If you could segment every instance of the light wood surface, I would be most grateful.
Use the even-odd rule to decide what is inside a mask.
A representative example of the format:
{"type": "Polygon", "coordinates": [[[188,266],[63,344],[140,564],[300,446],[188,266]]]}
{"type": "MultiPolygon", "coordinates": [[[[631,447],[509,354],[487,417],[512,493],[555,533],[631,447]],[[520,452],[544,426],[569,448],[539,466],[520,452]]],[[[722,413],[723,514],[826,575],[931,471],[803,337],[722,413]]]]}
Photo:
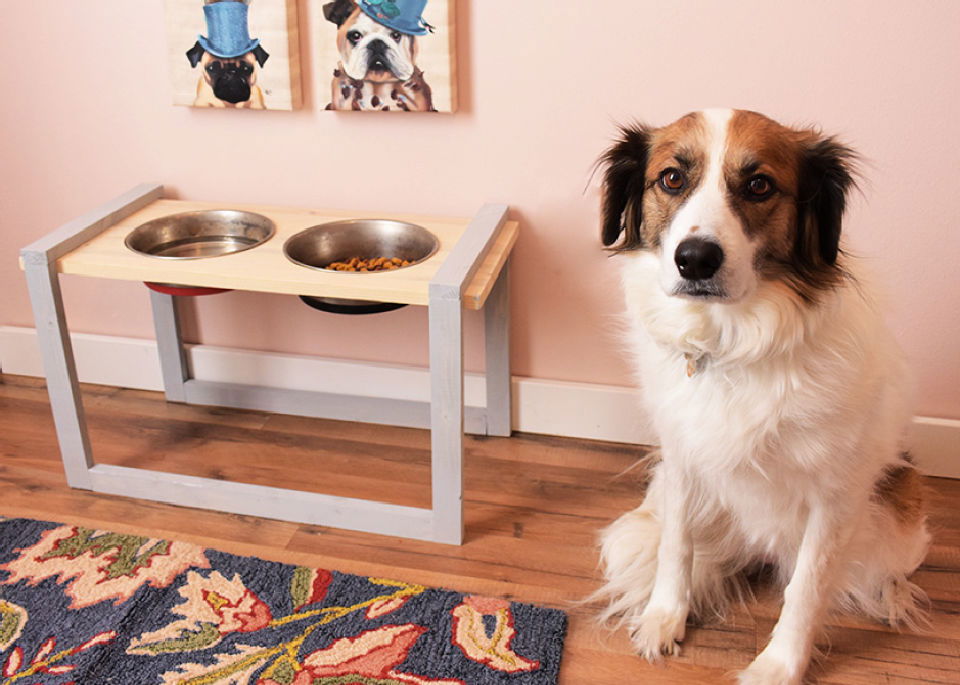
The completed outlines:
{"type": "MultiPolygon", "coordinates": [[[[639,683],[732,683],[729,673],[746,665],[764,645],[779,609],[778,597],[760,585],[757,599],[732,612],[725,623],[689,628],[681,656],[654,667],[633,656],[623,633],[608,634],[594,627],[590,608],[575,604],[597,587],[596,531],[641,499],[640,473],[619,474],[633,463],[641,449],[625,445],[526,435],[509,438],[466,438],[466,543],[457,547],[186,508],[71,489],[66,486],[42,380],[5,376],[0,387],[0,515],[29,517],[186,540],[228,552],[355,573],[392,576],[407,581],[511,598],[566,609],[572,616],[559,679],[562,685],[619,685],[639,683]]],[[[162,394],[97,386],[82,386],[96,462],[146,468],[358,497],[383,496],[394,504],[424,507],[430,503],[428,431],[165,403],[162,394]]],[[[812,673],[811,682],[849,685],[960,683],[960,481],[930,479],[934,536],[932,551],[914,579],[931,597],[931,629],[927,634],[899,633],[868,621],[838,617],[818,643],[829,655],[812,673]]]]}
{"type": "MultiPolygon", "coordinates": [[[[60,259],[57,268],[62,273],[113,279],[156,282],[299,295],[326,296],[428,305],[428,284],[469,223],[470,219],[413,215],[392,215],[388,218],[411,222],[425,227],[439,238],[441,245],[437,253],[421,264],[393,271],[362,274],[326,272],[293,264],[282,252],[284,241],[299,231],[324,222],[350,218],[384,218],[383,213],[333,210],[308,210],[245,204],[177,201],[162,198],[126,218],[60,259]],[[277,233],[261,246],[239,253],[206,259],[175,260],[161,259],[134,253],[123,244],[127,234],[139,225],[153,219],[181,212],[225,208],[257,212],[276,222],[277,233]]],[[[491,249],[481,263],[464,294],[464,308],[480,310],[516,240],[519,228],[517,222],[506,222],[491,249]]]]}

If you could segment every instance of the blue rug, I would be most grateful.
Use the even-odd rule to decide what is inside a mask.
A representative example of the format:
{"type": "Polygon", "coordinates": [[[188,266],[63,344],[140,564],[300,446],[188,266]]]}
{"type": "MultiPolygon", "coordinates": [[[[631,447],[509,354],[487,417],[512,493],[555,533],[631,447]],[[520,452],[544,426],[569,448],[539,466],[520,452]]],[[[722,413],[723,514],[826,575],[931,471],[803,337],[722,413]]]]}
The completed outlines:
{"type": "Polygon", "coordinates": [[[0,685],[150,684],[363,685],[486,685],[490,684],[549,685],[556,683],[566,623],[564,612],[496,599],[473,596],[380,578],[370,578],[237,556],[190,544],[31,520],[0,518],[0,685]]]}

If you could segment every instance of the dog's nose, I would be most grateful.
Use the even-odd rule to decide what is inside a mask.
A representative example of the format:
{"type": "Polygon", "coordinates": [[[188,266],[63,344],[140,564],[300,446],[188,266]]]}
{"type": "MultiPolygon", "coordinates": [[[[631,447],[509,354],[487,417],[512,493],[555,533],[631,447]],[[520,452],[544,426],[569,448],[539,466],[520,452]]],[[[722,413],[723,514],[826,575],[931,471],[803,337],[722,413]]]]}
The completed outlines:
{"type": "Polygon", "coordinates": [[[383,41],[379,39],[375,39],[368,42],[367,49],[372,53],[381,55],[386,53],[388,45],[383,41]]]}
{"type": "Polygon", "coordinates": [[[723,262],[724,256],[723,250],[717,243],[699,238],[691,238],[682,241],[678,246],[674,258],[680,274],[686,280],[701,280],[711,278],[718,270],[723,262]]]}

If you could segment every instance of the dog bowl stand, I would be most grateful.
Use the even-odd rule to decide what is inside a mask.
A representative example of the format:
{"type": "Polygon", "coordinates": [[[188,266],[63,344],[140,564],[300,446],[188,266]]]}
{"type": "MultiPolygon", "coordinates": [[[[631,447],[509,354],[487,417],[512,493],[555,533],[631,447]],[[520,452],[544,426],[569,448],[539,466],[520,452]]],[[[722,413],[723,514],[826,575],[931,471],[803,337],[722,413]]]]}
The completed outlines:
{"type": "Polygon", "coordinates": [[[59,445],[67,480],[71,487],[209,509],[461,545],[463,537],[463,432],[507,436],[511,433],[508,276],[510,254],[518,232],[518,224],[506,220],[506,205],[484,205],[471,220],[422,217],[395,217],[425,226],[441,238],[441,248],[433,258],[413,267],[363,276],[320,272],[295,265],[281,253],[284,239],[309,226],[340,218],[362,218],[363,214],[229,205],[267,215],[278,224],[277,234],[264,244],[244,252],[208,259],[169,261],[136,254],[122,246],[126,233],[145,221],[172,213],[225,206],[163,199],[163,186],[144,184],[49,234],[21,250],[21,264],[27,279],[59,445]],[[176,297],[150,291],[164,386],[167,400],[347,420],[431,428],[431,509],[234,482],[94,462],[60,290],[59,273],[105,278],[280,293],[403,302],[428,307],[431,396],[430,402],[284,389],[192,379],[181,337],[176,297]],[[462,310],[484,309],[486,405],[482,407],[464,407],[462,310]]]}

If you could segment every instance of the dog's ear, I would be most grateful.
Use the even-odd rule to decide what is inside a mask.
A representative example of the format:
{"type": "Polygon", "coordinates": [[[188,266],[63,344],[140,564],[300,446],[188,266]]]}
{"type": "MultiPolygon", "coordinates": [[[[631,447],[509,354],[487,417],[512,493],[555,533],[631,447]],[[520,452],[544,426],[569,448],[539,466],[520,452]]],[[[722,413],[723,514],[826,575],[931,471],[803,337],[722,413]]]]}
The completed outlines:
{"type": "Polygon", "coordinates": [[[260,66],[262,67],[269,57],[269,53],[267,53],[259,44],[251,51],[260,66]]]}
{"type": "Polygon", "coordinates": [[[192,68],[195,68],[200,61],[205,51],[198,40],[193,47],[185,53],[190,63],[192,68]]]}
{"type": "Polygon", "coordinates": [[[621,128],[621,137],[602,155],[601,164],[605,165],[603,188],[601,239],[605,246],[612,246],[623,235],[623,239],[616,249],[627,250],[641,247],[642,201],[650,141],[650,129],[641,124],[621,128]]]}
{"type": "Polygon", "coordinates": [[[838,258],[842,219],[848,193],[856,185],[855,172],[858,155],[850,148],[829,137],[816,136],[806,147],[801,167],[798,202],[797,257],[807,266],[834,266],[838,258]]]}
{"type": "Polygon", "coordinates": [[[323,6],[324,15],[327,20],[334,23],[339,27],[347,20],[357,7],[355,0],[334,0],[333,2],[329,2],[323,6]]]}

